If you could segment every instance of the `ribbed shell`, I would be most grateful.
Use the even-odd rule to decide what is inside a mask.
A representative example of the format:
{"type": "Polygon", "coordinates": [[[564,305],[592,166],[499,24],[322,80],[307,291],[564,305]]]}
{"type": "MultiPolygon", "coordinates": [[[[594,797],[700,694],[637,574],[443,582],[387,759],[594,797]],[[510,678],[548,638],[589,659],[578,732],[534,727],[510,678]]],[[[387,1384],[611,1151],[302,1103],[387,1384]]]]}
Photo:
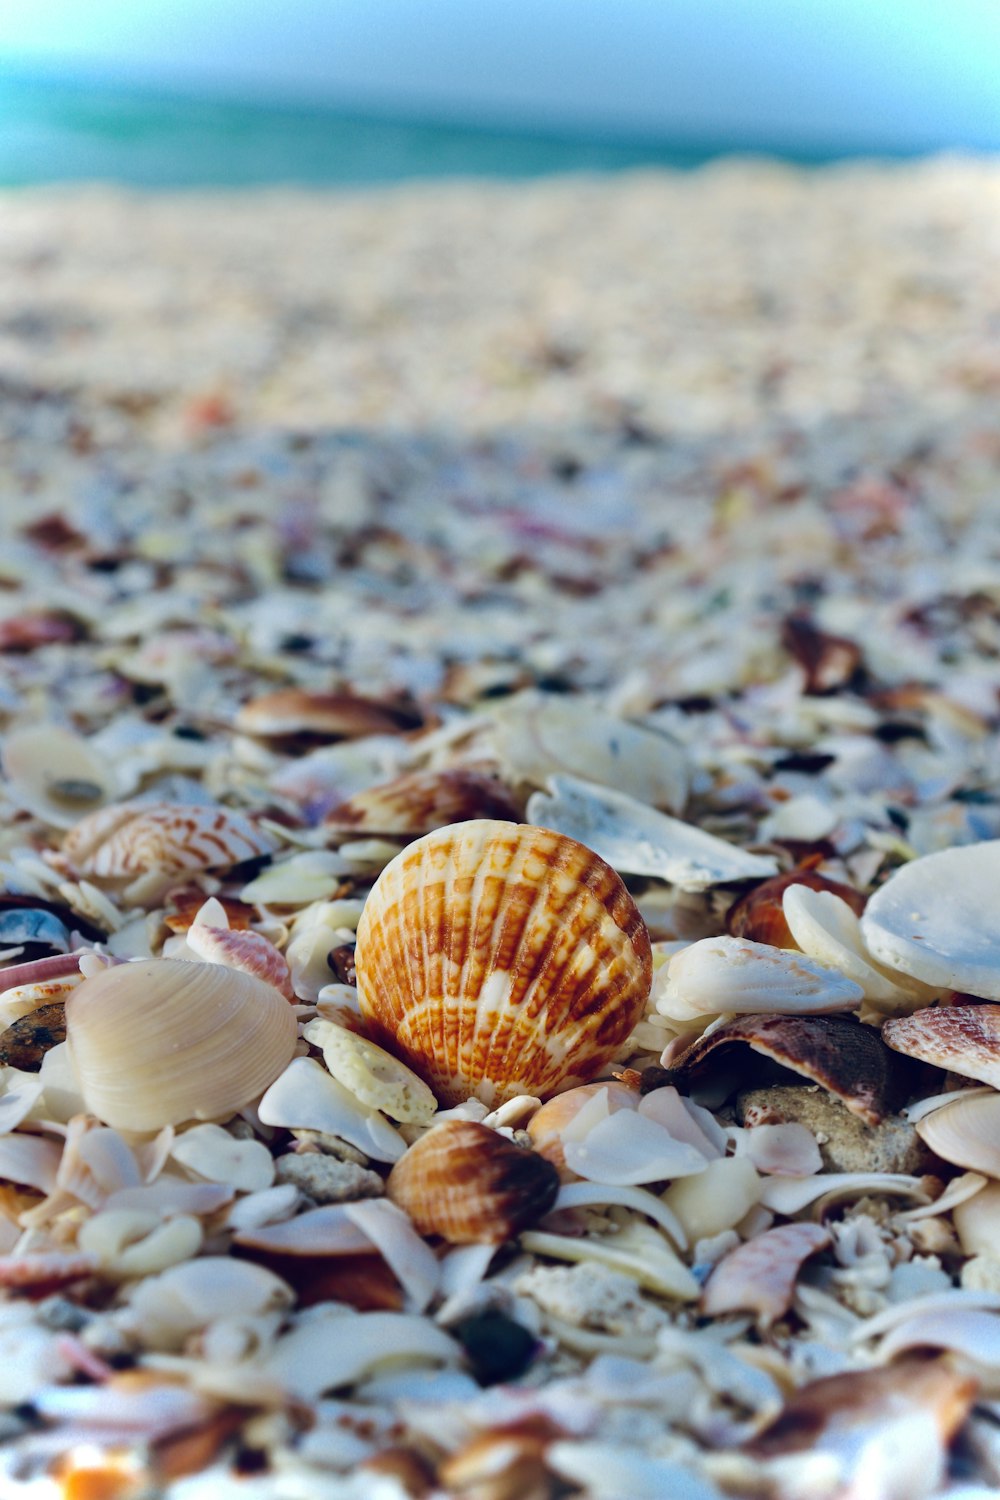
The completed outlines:
{"type": "Polygon", "coordinates": [[[477,819],[443,828],[410,845],[386,867],[368,899],[358,929],[355,956],[360,1007],[378,1038],[426,1079],[442,1102],[457,1103],[473,1094],[491,1106],[524,1092],[541,1098],[591,1078],[612,1058],[643,1012],[651,984],[651,953],[645,925],[620,878],[598,855],[563,835],[526,825],[477,819]]]}
{"type": "Polygon", "coordinates": [[[393,1168],[387,1181],[388,1196],[409,1215],[417,1229],[425,1235],[439,1235],[451,1244],[500,1243],[509,1240],[547,1213],[555,1201],[560,1186],[557,1169],[541,1155],[523,1148],[476,1121],[445,1121],[419,1139],[393,1168]]]}
{"type": "Polygon", "coordinates": [[[272,842],[244,816],[225,807],[136,801],[104,808],[79,822],[66,837],[62,850],[84,874],[101,878],[127,878],[155,870],[167,876],[195,870],[227,868],[272,851],[272,842]]]}
{"type": "Polygon", "coordinates": [[[420,835],[451,823],[483,816],[497,818],[517,817],[517,809],[512,795],[497,778],[477,771],[457,767],[440,771],[411,773],[356,794],[332,809],[324,819],[325,824],[368,832],[420,835]]]}

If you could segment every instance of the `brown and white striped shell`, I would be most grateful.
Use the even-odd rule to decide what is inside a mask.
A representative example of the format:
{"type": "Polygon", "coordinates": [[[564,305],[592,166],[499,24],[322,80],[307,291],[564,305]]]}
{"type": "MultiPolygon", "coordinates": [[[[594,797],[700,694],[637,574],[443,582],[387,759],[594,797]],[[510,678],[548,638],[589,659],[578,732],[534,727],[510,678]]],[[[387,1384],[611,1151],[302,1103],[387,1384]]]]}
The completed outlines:
{"type": "Polygon", "coordinates": [[[509,822],[474,820],[440,829],[411,844],[386,867],[373,889],[359,923],[355,956],[359,1002],[376,1038],[423,1076],[443,1102],[457,1103],[474,1094],[490,1107],[522,1093],[542,1098],[593,1077],[614,1056],[642,1014],[651,984],[651,951],[645,925],[620,878],[599,856],[575,841],[555,832],[509,822]]]}
{"type": "Polygon", "coordinates": [[[441,1123],[418,1140],[392,1169],[387,1182],[388,1197],[406,1212],[422,1235],[437,1235],[454,1244],[503,1242],[512,1238],[551,1210],[559,1190],[559,1173],[547,1159],[476,1122],[453,1120],[441,1123]]]}
{"type": "Polygon", "coordinates": [[[447,824],[480,817],[509,819],[518,817],[513,795],[499,779],[484,772],[461,767],[438,771],[410,773],[356,794],[332,809],[325,817],[324,823],[335,827],[372,833],[421,835],[447,824]]]}
{"type": "Polygon", "coordinates": [[[71,829],[64,842],[63,852],[83,875],[111,879],[130,878],[154,871],[166,877],[190,871],[228,868],[272,851],[273,846],[268,837],[244,816],[226,807],[160,802],[129,801],[104,808],[84,818],[71,829]]]}

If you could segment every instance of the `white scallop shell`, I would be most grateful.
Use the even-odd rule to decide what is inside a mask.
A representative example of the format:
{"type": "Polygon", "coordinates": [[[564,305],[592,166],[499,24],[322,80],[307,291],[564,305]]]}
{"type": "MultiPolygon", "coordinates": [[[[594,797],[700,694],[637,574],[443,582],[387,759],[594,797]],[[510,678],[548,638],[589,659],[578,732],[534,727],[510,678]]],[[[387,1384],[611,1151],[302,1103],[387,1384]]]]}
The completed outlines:
{"type": "Polygon", "coordinates": [[[997,922],[997,890],[1000,885],[1000,839],[951,848],[916,859],[897,870],[870,900],[860,923],[868,949],[881,964],[930,984],[1000,1001],[1000,929],[997,922]]]}
{"type": "Polygon", "coordinates": [[[655,1005],[659,1012],[675,1020],[688,1020],[715,1014],[793,1014],[812,1015],[856,1009],[863,997],[862,988],[837,970],[798,953],[736,937],[721,936],[699,940],[675,954],[668,964],[667,983],[655,1005]]]}
{"type": "Polygon", "coordinates": [[[757,856],[619,791],[565,774],[551,776],[548,793],[537,792],[529,799],[527,817],[534,824],[568,835],[591,848],[621,873],[649,876],[664,880],[686,891],[699,892],[719,884],[749,879],[764,879],[777,873],[778,865],[772,857],[757,856]]]}

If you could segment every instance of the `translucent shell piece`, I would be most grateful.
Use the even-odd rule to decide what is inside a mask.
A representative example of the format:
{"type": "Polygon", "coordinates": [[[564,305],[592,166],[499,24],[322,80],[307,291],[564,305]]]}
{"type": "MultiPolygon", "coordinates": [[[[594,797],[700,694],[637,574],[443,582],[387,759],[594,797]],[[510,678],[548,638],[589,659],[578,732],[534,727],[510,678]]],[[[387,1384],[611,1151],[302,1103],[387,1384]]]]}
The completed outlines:
{"type": "Polygon", "coordinates": [[[4,738],[2,746],[3,769],[9,794],[16,803],[55,828],[71,828],[82,816],[100,808],[118,793],[118,779],[113,766],[96,752],[88,742],[67,730],[53,725],[40,725],[13,731],[4,738]]]}
{"type": "Polygon", "coordinates": [[[996,891],[1000,873],[1000,839],[951,848],[917,859],[897,870],[870,900],[861,923],[866,946],[880,963],[929,984],[1000,1001],[1000,946],[996,918],[996,891]]]}
{"type": "Polygon", "coordinates": [[[84,875],[110,879],[135,877],[154,870],[165,877],[189,871],[227,868],[271,852],[274,846],[268,837],[241,814],[220,806],[211,806],[133,801],[104,808],[78,822],[65,839],[62,851],[84,875]]]}
{"type": "Polygon", "coordinates": [[[525,825],[476,819],[441,829],[411,844],[386,867],[370,894],[358,927],[355,959],[360,1007],[377,1039],[413,1067],[446,1103],[458,1103],[473,1094],[491,1107],[522,1093],[542,1098],[591,1078],[614,1057],[643,1012],[651,984],[651,949],[644,923],[620,878],[598,855],[563,835],[525,825]]]}
{"type": "Polygon", "coordinates": [[[394,1167],[387,1181],[387,1195],[405,1211],[422,1234],[437,1234],[450,1243],[500,1243],[509,1240],[547,1213],[554,1203],[560,1186],[556,1167],[536,1153],[523,1148],[477,1122],[452,1120],[433,1128],[416,1143],[394,1167]]]}
{"type": "Polygon", "coordinates": [[[157,959],[116,965],[81,983],[67,1002],[68,1040],[87,1110],[117,1129],[148,1131],[191,1120],[226,1119],[263,1092],[290,1062],[297,1039],[295,1012],[278,991],[254,976],[216,965],[157,959]]]}

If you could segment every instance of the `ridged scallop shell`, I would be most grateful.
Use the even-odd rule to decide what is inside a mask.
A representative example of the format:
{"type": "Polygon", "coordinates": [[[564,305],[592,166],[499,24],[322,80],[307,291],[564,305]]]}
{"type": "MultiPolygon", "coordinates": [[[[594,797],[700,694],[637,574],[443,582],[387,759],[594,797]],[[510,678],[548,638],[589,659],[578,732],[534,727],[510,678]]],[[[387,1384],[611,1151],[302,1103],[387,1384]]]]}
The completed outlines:
{"type": "Polygon", "coordinates": [[[256,976],[277,989],[288,1000],[294,1000],[288,964],[280,951],[263,935],[251,930],[233,930],[194,923],[187,931],[186,944],[201,958],[210,963],[218,964],[256,976]]]}
{"type": "Polygon", "coordinates": [[[225,1119],[263,1093],[289,1063],[298,1037],[294,1011],[277,990],[256,977],[217,965],[155,959],[116,965],[81,983],[67,1002],[66,1017],[69,1046],[87,1109],[116,1129],[147,1131],[198,1119],[225,1119]]]}
{"type": "Polygon", "coordinates": [[[1000,945],[996,917],[996,894],[1000,873],[1000,839],[951,848],[917,859],[897,870],[869,901],[861,923],[866,946],[881,964],[932,985],[1000,1001],[1000,945]]]}
{"type": "Polygon", "coordinates": [[[440,771],[411,773],[356,794],[333,808],[324,819],[325,824],[341,828],[374,833],[420,835],[451,823],[477,818],[512,819],[519,815],[511,793],[496,777],[462,767],[440,771]]]}
{"type": "Polygon", "coordinates": [[[112,879],[134,877],[154,870],[165,877],[191,871],[228,868],[273,851],[272,841],[244,816],[225,807],[133,801],[105,808],[87,817],[74,826],[64,841],[63,852],[84,875],[112,879]]]}
{"type": "Polygon", "coordinates": [[[441,1123],[419,1139],[393,1168],[387,1182],[387,1195],[408,1214],[421,1234],[437,1235],[454,1244],[500,1243],[511,1239],[550,1210],[559,1192],[559,1174],[550,1161],[476,1122],[454,1120],[441,1123]]]}
{"type": "Polygon", "coordinates": [[[910,1016],[890,1018],[882,1029],[883,1040],[897,1052],[1000,1089],[1000,1005],[984,1003],[960,1006],[928,1007],[910,1016]]]}
{"type": "Polygon", "coordinates": [[[473,1093],[491,1108],[520,1093],[542,1098],[594,1076],[614,1056],[642,1014],[651,984],[652,959],[646,927],[620,878],[601,858],[570,838],[527,825],[477,820],[445,827],[413,843],[388,865],[373,888],[358,926],[355,956],[359,1003],[377,1039],[402,1058],[448,1103],[459,1103],[473,1093]]]}

